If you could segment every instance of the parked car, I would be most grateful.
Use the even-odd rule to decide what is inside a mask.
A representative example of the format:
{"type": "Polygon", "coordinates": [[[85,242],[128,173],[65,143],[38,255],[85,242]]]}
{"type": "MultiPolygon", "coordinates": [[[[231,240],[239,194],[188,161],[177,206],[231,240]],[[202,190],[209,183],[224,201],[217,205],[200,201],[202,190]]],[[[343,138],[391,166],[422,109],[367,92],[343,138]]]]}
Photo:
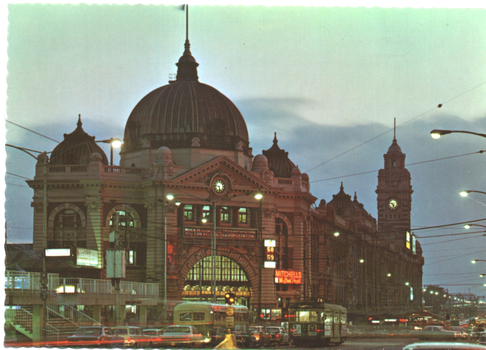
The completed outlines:
{"type": "Polygon", "coordinates": [[[450,331],[445,330],[443,326],[432,325],[430,326],[426,326],[421,330],[414,332],[414,336],[421,339],[432,340],[447,340],[451,341],[458,340],[462,340],[462,332],[450,331]]]}
{"type": "Polygon", "coordinates": [[[284,344],[288,344],[289,342],[289,338],[288,333],[286,333],[282,327],[272,326],[268,326],[264,329],[266,329],[266,331],[269,335],[270,339],[270,343],[271,343],[279,345],[284,344]]]}
{"type": "Polygon", "coordinates": [[[456,350],[454,349],[461,350],[486,350],[486,346],[461,342],[424,342],[422,343],[415,343],[407,345],[402,349],[405,350],[456,350]]]}
{"type": "Polygon", "coordinates": [[[251,333],[250,342],[250,346],[257,346],[262,347],[270,344],[270,335],[266,332],[265,327],[261,326],[251,326],[250,329],[250,335],[251,333]]]}
{"type": "Polygon", "coordinates": [[[457,332],[461,334],[461,338],[465,339],[469,339],[470,338],[470,334],[469,333],[466,329],[459,326],[453,326],[449,328],[449,331],[452,331],[457,332]]]}
{"type": "Polygon", "coordinates": [[[174,326],[169,326],[165,329],[164,334],[160,335],[161,345],[163,347],[175,347],[179,346],[200,347],[206,346],[211,340],[211,338],[203,336],[194,326],[178,325],[172,325],[174,326]]]}
{"type": "Polygon", "coordinates": [[[114,334],[123,338],[125,347],[139,347],[152,346],[153,341],[155,341],[159,338],[149,335],[144,335],[142,329],[136,326],[113,326],[112,329],[114,334]]]}
{"type": "Polygon", "coordinates": [[[148,346],[159,347],[162,343],[160,337],[163,334],[166,327],[162,327],[164,328],[160,328],[154,329],[153,328],[147,329],[143,329],[142,331],[143,335],[147,337],[152,338],[147,345],[148,346]]]}
{"type": "Polygon", "coordinates": [[[236,341],[239,347],[242,347],[247,348],[250,346],[252,337],[250,333],[249,326],[248,328],[244,326],[236,326],[236,327],[233,333],[235,335],[236,341]]]}
{"type": "Polygon", "coordinates": [[[79,327],[73,335],[66,337],[70,347],[78,346],[83,347],[89,347],[93,346],[104,347],[110,346],[115,347],[119,347],[123,344],[124,340],[122,337],[115,335],[110,327],[102,326],[87,326],[83,327],[79,327]]]}

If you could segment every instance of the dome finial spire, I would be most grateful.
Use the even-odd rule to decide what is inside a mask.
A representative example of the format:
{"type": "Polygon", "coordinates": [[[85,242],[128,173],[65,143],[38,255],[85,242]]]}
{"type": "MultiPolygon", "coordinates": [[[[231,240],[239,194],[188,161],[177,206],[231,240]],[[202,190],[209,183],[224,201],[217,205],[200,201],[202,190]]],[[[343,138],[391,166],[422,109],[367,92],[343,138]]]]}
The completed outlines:
{"type": "Polygon", "coordinates": [[[198,64],[195,59],[192,55],[190,49],[188,19],[188,5],[186,4],[183,8],[186,12],[186,39],[184,45],[184,53],[180,58],[177,64],[178,68],[176,80],[181,81],[185,80],[188,81],[198,81],[197,68],[198,64]]]}
{"type": "Polygon", "coordinates": [[[187,3],[185,6],[184,4],[186,11],[186,41],[189,42],[189,28],[188,21],[189,23],[189,18],[188,11],[189,13],[188,7],[189,7],[187,3]]]}
{"type": "Polygon", "coordinates": [[[393,140],[396,141],[396,118],[394,118],[394,136],[393,140]]]}

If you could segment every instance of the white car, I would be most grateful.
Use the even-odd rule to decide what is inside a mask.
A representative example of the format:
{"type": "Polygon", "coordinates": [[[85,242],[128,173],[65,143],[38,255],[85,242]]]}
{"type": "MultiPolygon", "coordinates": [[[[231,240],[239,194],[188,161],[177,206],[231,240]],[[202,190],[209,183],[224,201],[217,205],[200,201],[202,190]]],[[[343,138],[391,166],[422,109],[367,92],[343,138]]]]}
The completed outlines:
{"type": "Polygon", "coordinates": [[[459,342],[424,342],[420,343],[415,343],[407,345],[402,349],[404,350],[451,350],[486,350],[486,346],[474,344],[459,342]]]}

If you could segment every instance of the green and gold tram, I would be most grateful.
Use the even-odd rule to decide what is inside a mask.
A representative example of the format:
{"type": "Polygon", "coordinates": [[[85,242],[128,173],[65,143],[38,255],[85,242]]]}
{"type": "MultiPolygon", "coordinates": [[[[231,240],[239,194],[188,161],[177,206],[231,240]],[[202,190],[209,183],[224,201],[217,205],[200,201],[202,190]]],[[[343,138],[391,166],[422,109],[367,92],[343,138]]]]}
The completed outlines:
{"type": "Polygon", "coordinates": [[[205,336],[211,339],[209,343],[214,344],[223,340],[226,332],[227,318],[229,315],[234,321],[234,333],[249,334],[250,321],[249,310],[246,306],[238,305],[231,305],[217,304],[202,302],[185,302],[175,306],[174,311],[174,323],[177,325],[189,325],[194,326],[205,336]],[[230,308],[232,309],[230,314],[226,311],[230,308]]]}
{"type": "Polygon", "coordinates": [[[338,345],[343,343],[346,339],[346,335],[347,331],[346,327],[347,311],[343,306],[324,303],[320,301],[308,301],[295,302],[289,306],[289,337],[295,346],[316,346],[333,344],[338,345]]]}

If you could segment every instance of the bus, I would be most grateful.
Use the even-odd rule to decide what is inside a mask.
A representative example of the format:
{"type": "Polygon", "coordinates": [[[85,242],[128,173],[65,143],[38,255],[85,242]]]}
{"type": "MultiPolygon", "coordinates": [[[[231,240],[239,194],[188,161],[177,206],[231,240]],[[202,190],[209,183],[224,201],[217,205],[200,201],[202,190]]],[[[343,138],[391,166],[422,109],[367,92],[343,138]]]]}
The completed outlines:
{"type": "Polygon", "coordinates": [[[191,325],[196,327],[200,333],[211,339],[210,344],[214,345],[224,340],[226,332],[226,328],[227,308],[232,308],[233,313],[230,317],[234,317],[234,332],[237,336],[238,343],[248,343],[250,339],[249,336],[250,319],[249,310],[246,306],[217,304],[204,302],[185,302],[175,306],[174,311],[174,325],[191,325]]]}
{"type": "Polygon", "coordinates": [[[343,306],[325,303],[318,299],[315,301],[301,301],[295,302],[289,305],[289,339],[297,346],[324,346],[332,344],[339,345],[343,343],[346,339],[346,328],[347,310],[343,306]]]}

